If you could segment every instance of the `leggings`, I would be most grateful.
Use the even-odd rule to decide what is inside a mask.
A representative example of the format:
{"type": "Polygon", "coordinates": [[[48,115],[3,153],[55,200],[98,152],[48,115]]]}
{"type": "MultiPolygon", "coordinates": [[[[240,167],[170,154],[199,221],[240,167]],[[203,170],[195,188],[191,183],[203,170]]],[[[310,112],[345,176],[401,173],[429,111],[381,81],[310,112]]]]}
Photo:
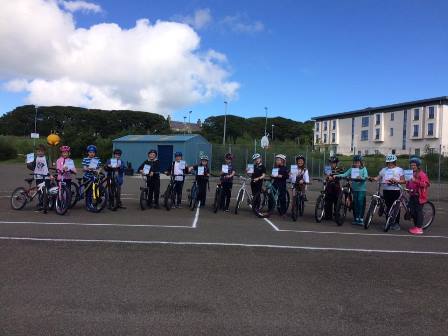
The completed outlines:
{"type": "Polygon", "coordinates": [[[158,176],[155,176],[148,178],[147,182],[148,192],[148,203],[150,204],[155,203],[153,204],[157,205],[159,204],[160,184],[160,177],[158,176]]]}
{"type": "Polygon", "coordinates": [[[206,202],[207,186],[207,180],[203,179],[199,179],[197,180],[198,192],[198,200],[199,200],[201,204],[201,208],[203,205],[204,207],[206,202]]]}
{"type": "Polygon", "coordinates": [[[354,218],[357,219],[363,219],[364,217],[366,198],[366,192],[364,191],[353,191],[353,206],[354,218]]]}
{"type": "Polygon", "coordinates": [[[280,210],[280,215],[282,215],[286,214],[287,210],[287,200],[286,195],[287,191],[286,184],[275,184],[274,182],[274,186],[278,189],[279,194],[278,195],[278,202],[280,210]]]}
{"type": "MultiPolygon", "coordinates": [[[[383,193],[383,195],[387,209],[387,214],[395,200],[397,200],[398,199],[400,195],[400,191],[398,190],[384,190],[383,193]]],[[[393,224],[399,224],[400,220],[400,212],[399,212],[395,223],[393,224]]]]}
{"type": "Polygon", "coordinates": [[[232,186],[233,188],[233,183],[226,182],[222,182],[223,192],[221,198],[221,208],[225,210],[229,209],[231,196],[232,186]]]}
{"type": "Polygon", "coordinates": [[[181,204],[184,181],[175,181],[174,184],[174,189],[176,196],[176,204],[179,205],[181,204]]]}
{"type": "Polygon", "coordinates": [[[423,226],[423,204],[420,204],[418,195],[412,195],[409,200],[409,205],[414,223],[415,227],[422,228],[423,226]]]}

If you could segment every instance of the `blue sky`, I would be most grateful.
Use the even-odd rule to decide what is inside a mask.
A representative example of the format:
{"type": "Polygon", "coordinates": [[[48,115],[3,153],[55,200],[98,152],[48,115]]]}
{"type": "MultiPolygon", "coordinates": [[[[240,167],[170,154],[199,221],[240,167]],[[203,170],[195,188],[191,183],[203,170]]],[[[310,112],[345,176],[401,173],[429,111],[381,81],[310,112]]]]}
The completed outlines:
{"type": "MultiPolygon", "coordinates": [[[[98,0],[94,2],[102,6],[102,13],[73,13],[79,27],[86,27],[103,22],[114,22],[125,28],[133,28],[137,19],[148,18],[151,22],[189,16],[199,9],[208,9],[211,16],[210,22],[196,31],[201,39],[201,50],[213,49],[227,56],[231,79],[239,83],[238,97],[229,103],[229,113],[244,116],[259,116],[264,114],[264,106],[268,107],[270,116],[281,116],[302,121],[318,115],[417,99],[448,95],[448,68],[446,64],[448,49],[448,1],[386,0],[341,0],[295,1],[291,0],[267,1],[246,0],[240,1],[217,0],[213,1],[187,0],[177,1],[98,0]],[[223,23],[226,17],[234,18],[233,24],[242,24],[235,29],[223,23]]],[[[223,113],[225,98],[219,95],[209,101],[179,108],[173,112],[174,119],[180,120],[192,110],[192,120],[223,113]]],[[[0,114],[24,103],[25,93],[14,93],[3,90],[0,94],[0,114]]]]}

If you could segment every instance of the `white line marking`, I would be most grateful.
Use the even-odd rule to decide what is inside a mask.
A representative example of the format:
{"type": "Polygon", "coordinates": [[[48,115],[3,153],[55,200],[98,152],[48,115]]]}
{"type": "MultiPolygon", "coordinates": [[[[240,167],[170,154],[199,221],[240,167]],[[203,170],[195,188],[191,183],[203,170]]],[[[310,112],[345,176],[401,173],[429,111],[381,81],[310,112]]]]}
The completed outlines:
{"type": "Polygon", "coordinates": [[[372,236],[391,237],[395,237],[418,238],[439,238],[448,239],[448,236],[422,235],[413,235],[409,234],[407,235],[401,234],[379,233],[367,233],[345,232],[341,232],[323,231],[301,230],[288,230],[280,229],[277,231],[282,232],[307,233],[314,234],[325,234],[332,235],[330,234],[339,235],[343,235],[366,236],[372,236]]]}
{"type": "Polygon", "coordinates": [[[65,242],[98,243],[138,244],[147,245],[167,245],[190,246],[220,246],[224,247],[228,246],[235,247],[265,248],[299,250],[322,251],[358,252],[365,253],[403,254],[441,255],[448,255],[448,252],[428,251],[402,250],[388,250],[366,249],[335,248],[329,247],[296,246],[286,245],[258,244],[227,243],[213,242],[181,242],[159,241],[118,240],[83,239],[48,238],[24,237],[0,237],[0,240],[36,241],[51,242],[65,242]]]}
{"type": "Polygon", "coordinates": [[[0,221],[0,224],[19,224],[28,225],[26,224],[35,225],[63,225],[86,226],[99,226],[122,227],[149,227],[172,228],[183,228],[190,229],[190,226],[178,226],[162,225],[140,224],[122,224],[100,223],[86,223],[64,222],[44,222],[22,221],[0,221]]]}
{"type": "Polygon", "coordinates": [[[193,229],[197,228],[198,218],[199,220],[199,214],[200,210],[201,202],[198,202],[198,204],[195,215],[194,220],[192,226],[193,229]]]}
{"type": "Polygon", "coordinates": [[[276,225],[275,226],[273,222],[266,218],[263,218],[263,220],[267,222],[275,231],[279,231],[279,229],[276,225]]]}

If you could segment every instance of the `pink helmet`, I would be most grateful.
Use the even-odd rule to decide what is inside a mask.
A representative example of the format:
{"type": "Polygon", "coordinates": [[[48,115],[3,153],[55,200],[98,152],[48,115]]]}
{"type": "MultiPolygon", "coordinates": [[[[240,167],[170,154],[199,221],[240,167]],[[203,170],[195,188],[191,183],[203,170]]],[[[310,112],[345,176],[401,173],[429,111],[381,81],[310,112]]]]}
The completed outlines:
{"type": "Polygon", "coordinates": [[[72,149],[68,146],[64,146],[66,145],[60,147],[60,152],[70,152],[71,150],[72,149]]]}

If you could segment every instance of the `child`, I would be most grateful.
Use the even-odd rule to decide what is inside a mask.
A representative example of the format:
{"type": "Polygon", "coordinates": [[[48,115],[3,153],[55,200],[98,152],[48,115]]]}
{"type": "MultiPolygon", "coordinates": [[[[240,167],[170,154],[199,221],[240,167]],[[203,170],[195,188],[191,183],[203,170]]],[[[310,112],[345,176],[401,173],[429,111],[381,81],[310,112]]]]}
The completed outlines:
{"type": "MultiPolygon", "coordinates": [[[[86,147],[87,157],[83,158],[82,163],[84,175],[83,173],[83,181],[84,183],[92,181],[94,178],[94,172],[97,172],[101,166],[101,162],[99,157],[97,157],[97,147],[94,145],[90,145],[86,147]],[[97,164],[93,164],[94,161],[97,164]]],[[[92,188],[89,188],[86,192],[86,204],[87,210],[91,211],[92,201],[92,188]]]]}
{"type": "Polygon", "coordinates": [[[200,156],[200,163],[190,168],[190,171],[194,171],[195,172],[196,180],[198,187],[198,199],[200,203],[200,207],[204,207],[205,205],[206,199],[207,185],[210,174],[209,168],[208,165],[208,160],[209,160],[207,155],[204,155],[200,156]],[[203,168],[203,170],[202,175],[199,174],[200,170],[202,171],[203,168]]]}
{"type": "Polygon", "coordinates": [[[359,176],[352,178],[353,202],[353,210],[354,220],[352,224],[357,225],[364,225],[364,216],[366,196],[366,181],[368,177],[368,172],[366,168],[363,164],[363,159],[361,155],[355,155],[353,158],[353,167],[348,169],[345,173],[337,175],[335,177],[352,177],[352,168],[359,169],[359,176]]]}
{"type": "Polygon", "coordinates": [[[253,173],[251,175],[251,187],[252,195],[254,196],[259,193],[261,192],[263,184],[263,179],[265,178],[266,174],[266,168],[262,163],[262,159],[260,154],[256,153],[252,156],[252,159],[254,167],[253,173]]]}
{"type": "Polygon", "coordinates": [[[160,174],[159,161],[157,158],[158,153],[155,149],[151,149],[148,153],[148,159],[143,162],[137,170],[142,174],[144,173],[144,166],[146,165],[150,167],[149,173],[147,177],[148,196],[147,203],[149,208],[152,208],[153,204],[155,209],[159,209],[160,180],[160,174]]]}
{"type": "Polygon", "coordinates": [[[169,171],[165,172],[170,176],[170,175],[174,176],[174,189],[176,197],[176,201],[175,208],[181,208],[182,195],[183,187],[185,179],[185,175],[188,171],[188,168],[186,164],[182,159],[183,155],[181,152],[174,153],[175,159],[172,163],[169,171]]]}
{"type": "Polygon", "coordinates": [[[121,159],[122,153],[123,152],[119,149],[115,149],[113,152],[114,158],[116,161],[116,167],[112,167],[111,160],[111,159],[107,160],[107,162],[105,168],[108,177],[110,177],[114,169],[117,173],[115,174],[117,187],[118,197],[117,203],[119,208],[123,209],[127,208],[122,205],[121,198],[121,191],[122,185],[124,181],[124,172],[125,168],[123,163],[121,159]]]}
{"type": "Polygon", "coordinates": [[[56,166],[58,174],[58,182],[63,178],[69,191],[71,187],[71,175],[78,173],[75,167],[72,159],[70,159],[70,154],[71,148],[68,146],[61,146],[60,149],[61,155],[56,162],[56,166]]]}
{"type": "Polygon", "coordinates": [[[331,170],[330,174],[326,176],[327,183],[325,191],[326,192],[325,213],[325,220],[333,220],[333,210],[335,206],[339,196],[341,189],[340,184],[338,180],[333,177],[343,172],[342,168],[338,166],[340,160],[335,156],[331,156],[328,161],[330,164],[331,170]]]}
{"type": "Polygon", "coordinates": [[[223,167],[227,166],[227,171],[221,171],[220,182],[222,186],[223,190],[221,201],[221,207],[225,212],[229,212],[230,201],[231,197],[231,192],[233,185],[233,178],[236,172],[233,168],[232,160],[233,162],[233,157],[231,153],[227,153],[225,156],[225,163],[223,167]]]}
{"type": "MultiPolygon", "coordinates": [[[[43,144],[39,144],[36,148],[36,155],[33,161],[27,164],[27,168],[33,171],[35,175],[34,174],[35,183],[36,181],[36,186],[40,184],[45,181],[46,186],[48,189],[50,185],[49,176],[49,171],[46,157],[45,156],[46,152],[46,148],[43,144]]],[[[39,196],[38,210],[41,210],[43,206],[43,199],[39,196]]]]}
{"type": "Polygon", "coordinates": [[[409,230],[410,234],[419,235],[423,234],[423,206],[428,200],[428,189],[430,185],[430,182],[427,175],[421,168],[422,163],[421,159],[417,157],[410,158],[410,167],[413,172],[413,176],[411,180],[406,182],[406,188],[412,190],[409,201],[409,206],[411,210],[414,223],[414,227],[410,228],[409,230]]]}
{"type": "Polygon", "coordinates": [[[284,216],[287,211],[286,197],[287,189],[287,182],[286,182],[289,177],[289,170],[286,166],[286,156],[282,154],[275,155],[275,166],[272,173],[271,177],[273,180],[273,184],[277,189],[279,193],[278,196],[278,200],[280,207],[280,215],[284,216]]]}
{"type": "MultiPolygon", "coordinates": [[[[294,182],[296,191],[297,190],[306,191],[307,186],[310,182],[309,175],[309,173],[305,165],[305,157],[302,155],[297,155],[295,159],[298,171],[297,170],[297,175],[293,177],[294,182]]],[[[305,196],[305,200],[307,200],[306,195],[305,196]]]]}

